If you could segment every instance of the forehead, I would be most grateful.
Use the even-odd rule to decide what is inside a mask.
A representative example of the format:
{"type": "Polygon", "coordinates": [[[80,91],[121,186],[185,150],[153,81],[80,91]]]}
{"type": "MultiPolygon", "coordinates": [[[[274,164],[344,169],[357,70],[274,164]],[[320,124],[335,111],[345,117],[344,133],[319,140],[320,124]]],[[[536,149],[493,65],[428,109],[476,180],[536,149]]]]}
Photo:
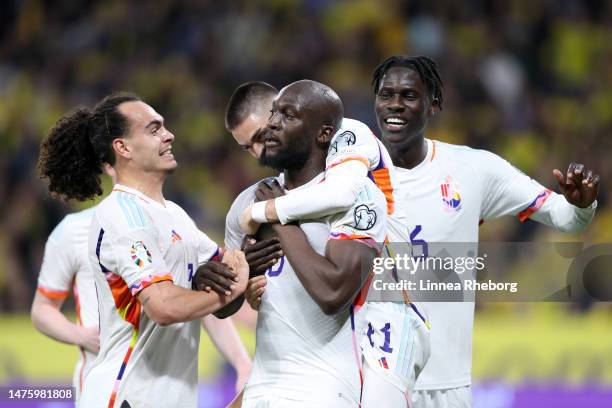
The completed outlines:
{"type": "Polygon", "coordinates": [[[393,66],[384,73],[381,82],[380,87],[403,87],[424,88],[424,84],[418,72],[411,67],[401,66],[393,66]]]}
{"type": "Polygon", "coordinates": [[[265,112],[254,112],[248,115],[246,119],[231,132],[234,137],[239,144],[243,145],[250,144],[254,135],[261,129],[266,128],[269,115],[269,112],[265,112]]]}
{"type": "Polygon", "coordinates": [[[163,117],[158,113],[149,105],[141,101],[131,101],[122,103],[118,106],[118,110],[126,117],[132,126],[145,126],[152,121],[163,121],[163,117]]]}
{"type": "Polygon", "coordinates": [[[306,103],[305,97],[302,94],[301,87],[294,85],[283,88],[273,102],[274,106],[291,106],[299,110],[305,107],[306,103]]]}

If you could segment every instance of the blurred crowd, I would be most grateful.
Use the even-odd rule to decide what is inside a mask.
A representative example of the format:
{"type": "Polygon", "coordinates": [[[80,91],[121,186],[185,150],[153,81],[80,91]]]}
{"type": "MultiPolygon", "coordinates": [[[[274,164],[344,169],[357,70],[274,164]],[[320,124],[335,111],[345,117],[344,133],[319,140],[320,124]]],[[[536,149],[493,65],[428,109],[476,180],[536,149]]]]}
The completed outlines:
{"type": "MultiPolygon", "coordinates": [[[[226,210],[240,190],[269,173],[238,148],[224,128],[223,110],[234,88],[246,80],[264,80],[280,88],[297,79],[309,78],[324,82],[336,89],[345,103],[346,116],[365,121],[376,132],[370,74],[378,63],[392,54],[425,55],[437,60],[444,83],[444,109],[430,125],[427,137],[493,150],[548,187],[554,188],[553,168],[565,169],[571,161],[580,161],[602,177],[596,222],[581,239],[603,242],[612,240],[612,214],[607,207],[612,192],[604,186],[612,179],[612,166],[608,165],[612,131],[612,3],[602,0],[429,1],[369,0],[172,1],[164,0],[150,2],[51,0],[7,0],[0,3],[0,260],[0,311],[23,311],[29,309],[47,236],[66,213],[94,204],[60,203],[49,196],[35,169],[39,142],[61,115],[77,105],[90,106],[114,89],[136,92],[166,118],[167,127],[176,134],[174,149],[180,167],[166,184],[166,197],[184,206],[201,228],[222,243],[226,210]]],[[[531,223],[512,222],[485,227],[483,234],[493,240],[539,240],[542,229],[531,223]]]]}

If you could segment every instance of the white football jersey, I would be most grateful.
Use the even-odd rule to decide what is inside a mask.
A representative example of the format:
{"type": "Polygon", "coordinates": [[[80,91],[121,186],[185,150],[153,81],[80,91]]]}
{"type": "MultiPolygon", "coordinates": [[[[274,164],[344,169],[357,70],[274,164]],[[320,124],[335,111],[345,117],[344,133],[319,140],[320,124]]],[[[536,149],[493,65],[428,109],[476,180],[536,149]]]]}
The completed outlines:
{"type": "MultiPolygon", "coordinates": [[[[283,257],[266,272],[267,284],[258,315],[256,335],[256,348],[252,373],[245,390],[244,400],[248,401],[272,395],[287,399],[310,402],[312,406],[333,407],[358,405],[360,389],[360,357],[351,325],[355,323],[348,309],[334,315],[326,315],[305,290],[287,259],[283,257]]],[[[299,223],[315,251],[324,256],[327,242],[331,239],[355,239],[374,246],[383,241],[386,229],[386,198],[373,183],[368,181],[364,186],[359,198],[350,210],[314,221],[299,223]]],[[[228,227],[234,229],[238,220],[229,220],[253,202],[255,187],[251,187],[236,200],[228,216],[228,227]]],[[[226,233],[226,245],[240,245],[240,230],[226,233]]],[[[289,192],[304,189],[322,180],[323,173],[310,182],[289,192]]]]}
{"type": "MultiPolygon", "coordinates": [[[[395,167],[400,187],[396,194],[396,204],[409,220],[400,237],[390,234],[389,241],[404,242],[402,236],[408,235],[411,243],[421,246],[431,243],[450,242],[473,243],[477,245],[479,224],[484,220],[510,215],[517,215],[522,221],[539,210],[543,211],[543,204],[553,193],[518,170],[500,157],[487,151],[428,140],[428,156],[418,165],[411,170],[395,167]]],[[[471,384],[472,334],[474,314],[474,302],[459,302],[428,302],[426,306],[430,324],[431,356],[416,383],[416,390],[455,388],[471,384]]]]}
{"type": "Polygon", "coordinates": [[[404,214],[397,210],[395,195],[399,185],[391,158],[386,148],[379,139],[375,136],[367,125],[354,119],[344,118],[340,128],[331,140],[326,161],[326,171],[333,167],[350,160],[357,160],[363,162],[369,170],[368,176],[384,194],[387,202],[388,228],[401,235],[401,226],[407,222],[404,214]]]}
{"type": "Polygon", "coordinates": [[[86,378],[81,404],[86,407],[120,407],[125,400],[133,407],[195,407],[197,399],[197,358],[201,321],[197,320],[161,327],[145,314],[137,297],[138,292],[154,283],[166,280],[185,288],[190,288],[193,275],[198,266],[218,254],[218,246],[198,229],[192,219],[176,204],[166,200],[164,206],[136,190],[116,184],[112,193],[96,207],[89,233],[89,260],[92,267],[97,291],[100,314],[100,352],[86,378]]]}
{"type": "MultiPolygon", "coordinates": [[[[87,253],[88,233],[94,211],[91,207],[90,209],[67,215],[55,228],[47,240],[42,264],[38,280],[37,291],[50,298],[57,299],[65,299],[72,290],[74,296],[77,316],[77,324],[89,327],[98,327],[98,305],[95,287],[87,253]]],[[[81,348],[79,360],[76,365],[72,381],[77,393],[77,401],[80,394],[84,379],[96,355],[81,348]]]]}

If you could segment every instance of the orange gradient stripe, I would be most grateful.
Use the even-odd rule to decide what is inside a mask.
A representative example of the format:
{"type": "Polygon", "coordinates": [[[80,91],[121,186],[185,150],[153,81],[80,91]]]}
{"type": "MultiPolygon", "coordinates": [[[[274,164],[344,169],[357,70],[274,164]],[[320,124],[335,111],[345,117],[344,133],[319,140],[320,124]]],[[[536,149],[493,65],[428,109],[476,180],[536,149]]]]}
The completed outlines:
{"type": "Polygon", "coordinates": [[[375,170],[371,172],[373,178],[375,183],[384,194],[387,202],[387,212],[389,215],[393,213],[394,209],[394,204],[393,189],[389,172],[388,168],[380,168],[382,169],[375,170]]]}

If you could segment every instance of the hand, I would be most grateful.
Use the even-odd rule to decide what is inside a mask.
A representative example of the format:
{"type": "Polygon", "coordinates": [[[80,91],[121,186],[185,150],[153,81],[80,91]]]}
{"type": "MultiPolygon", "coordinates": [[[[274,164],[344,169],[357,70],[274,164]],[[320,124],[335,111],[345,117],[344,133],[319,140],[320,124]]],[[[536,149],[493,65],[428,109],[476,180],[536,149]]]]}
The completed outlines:
{"type": "Polygon", "coordinates": [[[195,290],[210,292],[212,290],[221,295],[229,296],[236,287],[237,275],[229,266],[220,262],[213,261],[209,261],[198,268],[193,278],[192,285],[192,289],[195,290]]]}
{"type": "Polygon", "coordinates": [[[265,291],[265,287],[267,283],[267,278],[263,275],[259,275],[261,276],[256,276],[250,279],[249,280],[245,294],[245,298],[253,310],[258,310],[261,303],[261,297],[265,291]]]}
{"type": "Polygon", "coordinates": [[[224,253],[222,262],[235,271],[237,275],[237,279],[235,282],[236,288],[232,292],[232,297],[236,297],[244,292],[247,285],[249,274],[249,266],[246,260],[245,255],[242,251],[236,250],[229,250],[224,253]]]}
{"type": "Polygon", "coordinates": [[[278,197],[284,196],[285,192],[277,180],[273,180],[273,181],[269,183],[265,181],[259,183],[257,190],[255,191],[255,195],[258,201],[263,201],[272,200],[278,197]]]}
{"type": "Polygon", "coordinates": [[[99,332],[98,328],[94,327],[89,327],[79,326],[79,334],[80,340],[78,344],[80,347],[86,350],[95,354],[99,353],[100,345],[99,336],[99,332]]]}
{"type": "Polygon", "coordinates": [[[584,165],[572,162],[569,166],[566,179],[560,170],[554,168],[553,173],[558,182],[559,186],[561,192],[569,203],[577,207],[584,208],[589,207],[595,200],[598,194],[599,182],[599,175],[594,174],[591,170],[585,169],[584,165]]]}
{"type": "Polygon", "coordinates": [[[280,241],[276,237],[258,242],[252,237],[247,236],[243,242],[243,248],[250,271],[250,276],[263,275],[267,269],[274,265],[283,255],[282,248],[280,241]]]}
{"type": "Polygon", "coordinates": [[[248,360],[248,364],[244,364],[244,365],[237,368],[237,377],[235,385],[235,389],[236,393],[240,393],[243,390],[250,375],[251,371],[252,363],[248,360]]]}
{"type": "Polygon", "coordinates": [[[247,235],[255,235],[259,228],[260,224],[253,220],[252,215],[252,211],[253,203],[244,210],[240,217],[239,221],[239,225],[243,232],[247,235]]]}

